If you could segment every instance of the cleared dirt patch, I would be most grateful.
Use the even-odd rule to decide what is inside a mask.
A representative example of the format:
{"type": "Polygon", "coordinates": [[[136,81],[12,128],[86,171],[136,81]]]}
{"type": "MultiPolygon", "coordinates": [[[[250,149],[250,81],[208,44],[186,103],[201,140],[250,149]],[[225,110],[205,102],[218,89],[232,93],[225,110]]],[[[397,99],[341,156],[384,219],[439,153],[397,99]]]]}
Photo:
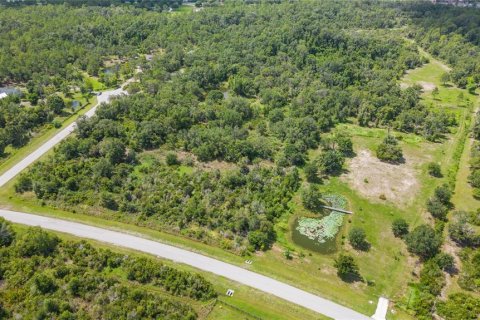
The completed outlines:
{"type": "Polygon", "coordinates": [[[436,88],[436,85],[434,83],[422,81],[418,81],[417,84],[418,84],[422,87],[425,92],[432,91],[436,88]]]}
{"type": "Polygon", "coordinates": [[[379,160],[367,150],[360,150],[355,158],[351,159],[348,165],[349,172],[341,177],[346,181],[356,190],[362,195],[376,202],[389,201],[398,204],[406,204],[411,202],[415,197],[420,188],[418,181],[415,175],[415,171],[411,166],[408,161],[404,164],[395,165],[382,162],[379,160]]]}

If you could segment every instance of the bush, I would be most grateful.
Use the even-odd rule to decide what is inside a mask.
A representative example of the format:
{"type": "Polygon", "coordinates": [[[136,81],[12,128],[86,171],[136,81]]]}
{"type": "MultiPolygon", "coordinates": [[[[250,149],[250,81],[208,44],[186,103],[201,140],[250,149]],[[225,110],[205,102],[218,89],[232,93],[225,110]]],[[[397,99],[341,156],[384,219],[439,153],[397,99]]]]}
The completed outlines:
{"type": "Polygon", "coordinates": [[[176,154],[174,153],[168,153],[166,156],[166,164],[170,166],[177,165],[179,164],[179,162],[176,154]]]}
{"type": "Polygon", "coordinates": [[[397,218],[399,219],[395,219],[392,223],[392,231],[395,237],[399,237],[402,238],[409,233],[409,226],[407,222],[402,218],[397,218]]]}
{"type": "Polygon", "coordinates": [[[316,182],[318,179],[318,168],[316,164],[314,163],[309,163],[305,165],[304,170],[305,175],[308,182],[316,182]]]}
{"type": "Polygon", "coordinates": [[[377,158],[381,160],[386,162],[397,163],[403,161],[403,153],[400,146],[395,138],[391,136],[387,136],[384,140],[378,147],[376,152],[377,158]]]}
{"type": "Polygon", "coordinates": [[[38,227],[30,227],[27,232],[21,236],[16,243],[16,247],[20,256],[25,257],[30,257],[35,255],[48,256],[54,252],[59,242],[59,238],[51,234],[44,231],[38,227]]]}
{"type": "Polygon", "coordinates": [[[445,284],[445,276],[441,269],[435,261],[431,260],[424,265],[420,274],[420,283],[421,289],[426,291],[430,293],[435,296],[438,296],[441,292],[441,290],[445,284]]]}
{"type": "Polygon", "coordinates": [[[434,259],[439,268],[445,271],[450,271],[454,270],[455,266],[455,262],[453,256],[447,253],[441,252],[434,259]]]}
{"type": "Polygon", "coordinates": [[[366,241],[366,236],[365,231],[361,228],[355,227],[350,230],[349,235],[349,241],[351,245],[354,249],[361,250],[366,250],[369,248],[369,244],[367,240],[366,241]]]}
{"type": "Polygon", "coordinates": [[[320,211],[324,203],[322,199],[322,196],[317,186],[311,184],[307,189],[302,192],[302,202],[304,207],[309,210],[314,211],[320,211]]]}
{"type": "Polygon", "coordinates": [[[480,299],[471,295],[464,293],[456,293],[449,295],[447,301],[438,301],[436,304],[436,310],[439,315],[444,319],[478,319],[478,315],[480,314],[480,299]]]}
{"type": "Polygon", "coordinates": [[[449,186],[445,184],[439,186],[435,189],[434,194],[435,198],[437,198],[441,203],[445,205],[449,205],[451,200],[452,194],[451,190],[449,186]]]}
{"type": "Polygon", "coordinates": [[[426,225],[421,225],[417,227],[405,237],[406,242],[408,251],[417,255],[424,259],[428,259],[436,255],[438,252],[442,242],[440,238],[430,226],[426,225]]]}
{"type": "Polygon", "coordinates": [[[13,241],[15,237],[15,234],[9,222],[7,222],[4,218],[0,217],[0,247],[6,247],[10,245],[13,241]]]}
{"type": "Polygon", "coordinates": [[[334,266],[337,270],[337,274],[340,278],[344,280],[355,279],[359,278],[360,276],[358,267],[353,257],[343,254],[341,254],[335,259],[334,266]]]}
{"type": "Polygon", "coordinates": [[[334,150],[326,150],[319,158],[319,164],[321,169],[323,173],[328,174],[335,174],[340,172],[343,166],[345,160],[344,156],[341,152],[334,150]]]}
{"type": "Polygon", "coordinates": [[[427,201],[427,209],[432,215],[434,217],[441,220],[445,220],[447,215],[448,209],[444,204],[435,197],[432,198],[427,201]]]}
{"type": "Polygon", "coordinates": [[[439,164],[437,163],[432,162],[428,164],[428,172],[431,176],[436,177],[442,177],[441,168],[439,164]]]}

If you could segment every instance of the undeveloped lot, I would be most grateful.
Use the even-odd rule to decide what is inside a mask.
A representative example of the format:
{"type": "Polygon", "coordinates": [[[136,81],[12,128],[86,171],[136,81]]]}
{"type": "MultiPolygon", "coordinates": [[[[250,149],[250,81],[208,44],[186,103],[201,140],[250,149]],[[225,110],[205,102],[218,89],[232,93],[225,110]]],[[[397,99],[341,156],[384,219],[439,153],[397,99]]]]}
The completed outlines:
{"type": "Polygon", "coordinates": [[[365,197],[379,202],[384,201],[389,201],[398,204],[406,204],[411,202],[415,197],[420,188],[414,169],[407,159],[406,163],[397,165],[382,162],[379,160],[367,150],[360,150],[355,158],[351,159],[348,165],[349,172],[343,175],[342,179],[346,181],[358,192],[365,197]]]}

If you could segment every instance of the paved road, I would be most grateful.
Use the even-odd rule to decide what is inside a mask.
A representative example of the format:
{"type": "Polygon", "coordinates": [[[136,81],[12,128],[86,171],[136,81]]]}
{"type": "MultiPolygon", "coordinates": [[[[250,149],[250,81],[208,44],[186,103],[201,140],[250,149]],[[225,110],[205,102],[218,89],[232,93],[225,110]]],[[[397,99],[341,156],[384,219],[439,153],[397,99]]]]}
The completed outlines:
{"type": "MultiPolygon", "coordinates": [[[[273,279],[221,261],[182,249],[128,234],[58,219],[0,209],[0,216],[13,222],[33,226],[40,226],[44,228],[104,242],[148,253],[177,262],[186,264],[205,271],[213,273],[265,292],[335,319],[346,320],[362,320],[370,318],[355,311],[302,290],[273,279]]],[[[76,124],[72,123],[10,169],[0,176],[0,188],[73,132],[76,124]]],[[[108,102],[111,97],[127,93],[122,88],[133,79],[129,79],[120,89],[106,91],[99,95],[97,104],[84,115],[91,117],[101,103],[108,102]]]]}
{"type": "MultiPolygon", "coordinates": [[[[0,178],[0,187],[4,186],[5,184],[30,165],[51,149],[57,144],[64,139],[75,130],[76,123],[74,122],[62,130],[49,140],[33,152],[27,156],[3,174],[0,178]]],[[[87,112],[85,114],[86,117],[91,117],[95,112],[97,108],[101,103],[108,102],[112,96],[116,96],[127,93],[123,88],[126,84],[132,81],[132,78],[122,85],[122,87],[117,89],[105,91],[100,94],[97,98],[97,104],[87,112]]]]}
{"type": "Polygon", "coordinates": [[[0,216],[13,222],[33,226],[39,226],[43,228],[62,232],[85,238],[96,240],[123,247],[148,253],[180,263],[186,264],[202,270],[216,274],[281,298],[332,318],[343,320],[366,320],[370,318],[357,312],[330,301],[281,282],[245,269],[211,258],[179,248],[128,234],[58,219],[0,209],[0,216]]]}

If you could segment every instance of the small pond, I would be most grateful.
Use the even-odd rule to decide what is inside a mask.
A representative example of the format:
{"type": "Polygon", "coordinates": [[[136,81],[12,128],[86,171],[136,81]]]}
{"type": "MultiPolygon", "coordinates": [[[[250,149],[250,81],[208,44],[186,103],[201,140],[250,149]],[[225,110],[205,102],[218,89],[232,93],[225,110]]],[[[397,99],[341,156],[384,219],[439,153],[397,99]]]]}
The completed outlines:
{"type": "Polygon", "coordinates": [[[116,74],[119,70],[119,65],[115,65],[111,67],[104,68],[103,72],[107,75],[111,75],[116,74]]]}
{"type": "MultiPolygon", "coordinates": [[[[335,211],[326,211],[325,214],[317,217],[298,217],[294,220],[291,237],[294,243],[306,249],[323,254],[328,254],[335,253],[337,249],[337,242],[340,230],[343,224],[345,214],[335,211]]],[[[345,209],[347,205],[346,199],[337,195],[325,195],[324,200],[333,207],[345,209]]]]}
{"type": "Polygon", "coordinates": [[[80,101],[76,100],[72,100],[74,101],[71,101],[71,107],[75,110],[77,110],[80,106],[80,101]]]}
{"type": "Polygon", "coordinates": [[[0,93],[5,93],[9,95],[14,94],[21,95],[22,92],[18,89],[13,87],[0,87],[0,93]]]}

